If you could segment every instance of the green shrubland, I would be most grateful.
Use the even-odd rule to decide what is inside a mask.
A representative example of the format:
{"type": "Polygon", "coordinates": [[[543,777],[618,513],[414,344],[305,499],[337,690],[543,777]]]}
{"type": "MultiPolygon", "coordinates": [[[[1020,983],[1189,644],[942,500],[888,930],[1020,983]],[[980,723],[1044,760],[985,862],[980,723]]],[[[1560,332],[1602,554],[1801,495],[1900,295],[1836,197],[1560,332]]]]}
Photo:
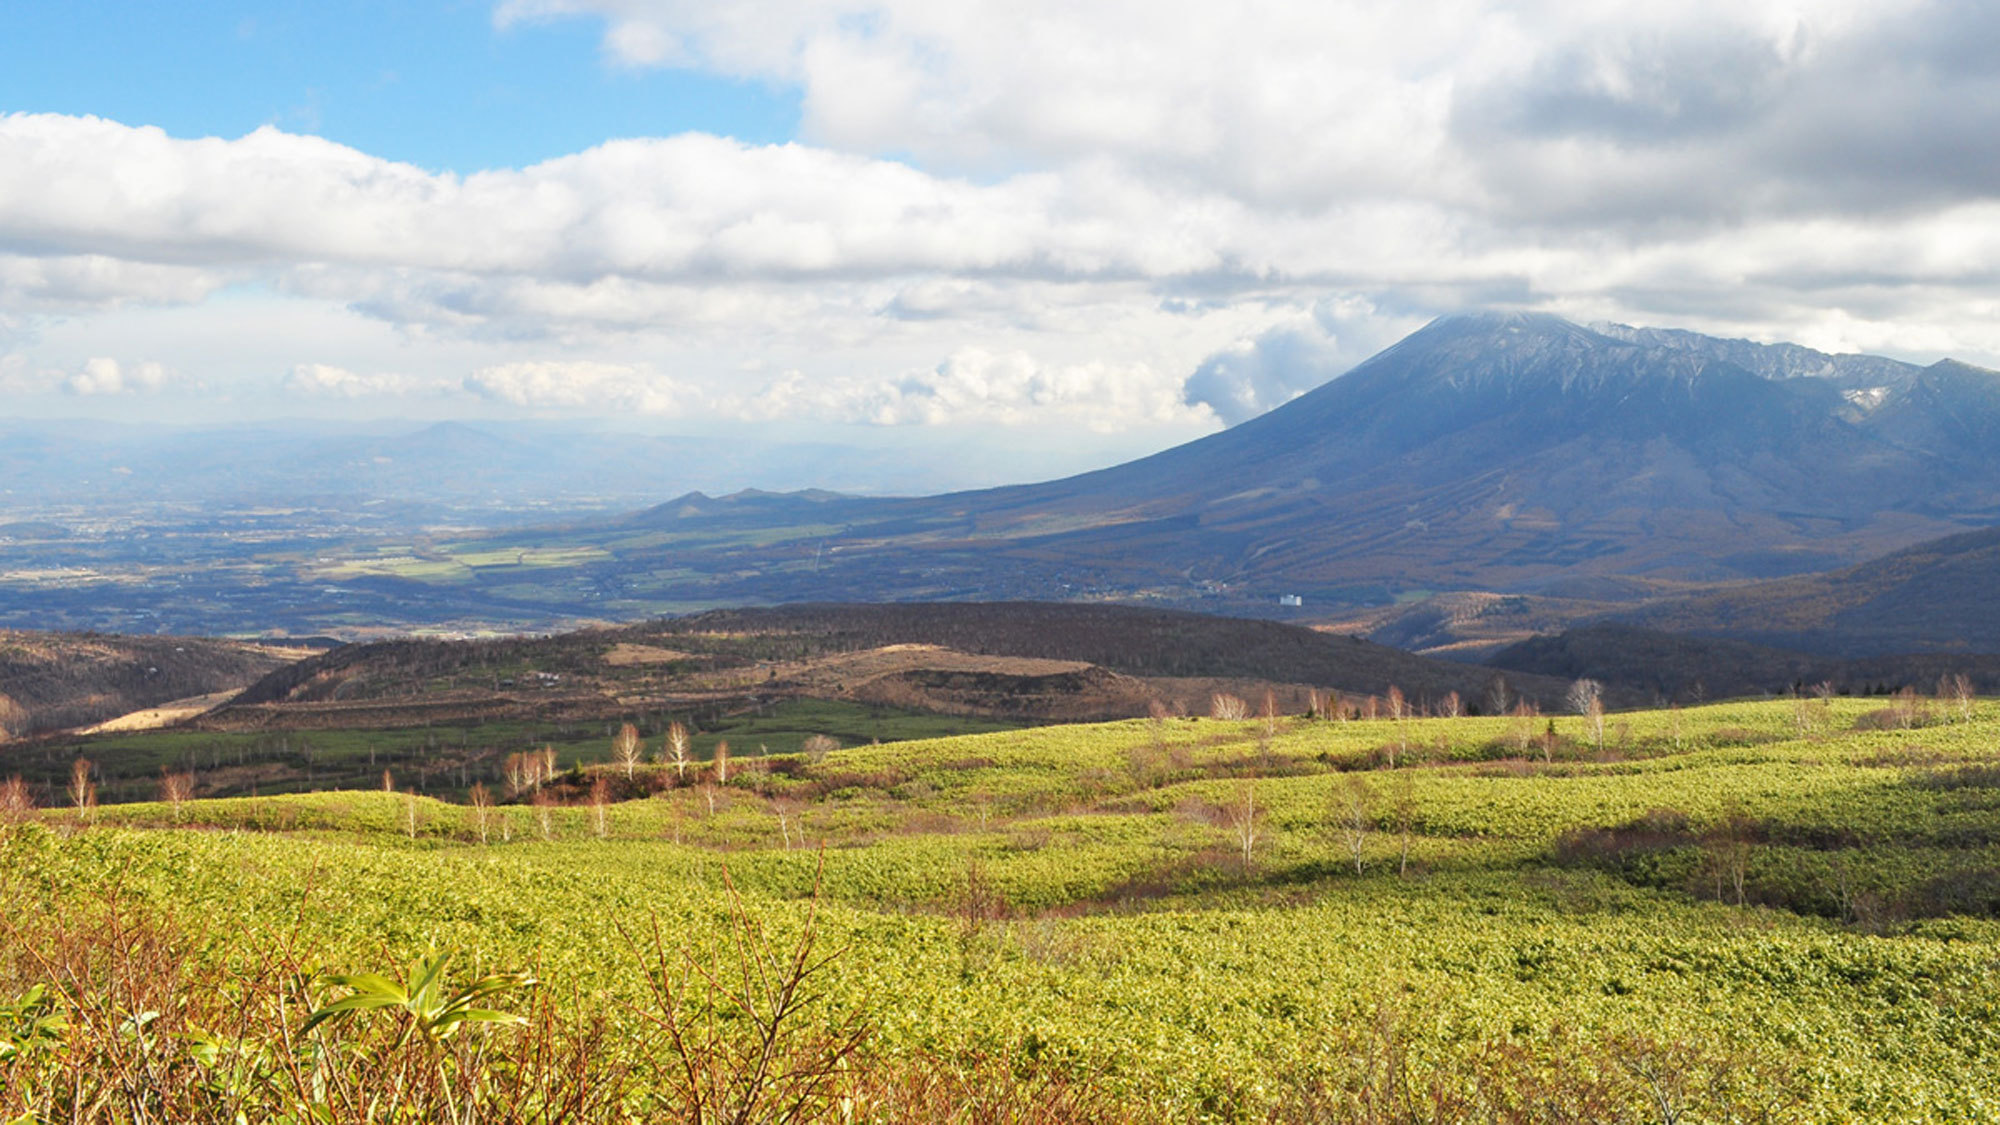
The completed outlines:
{"type": "Polygon", "coordinates": [[[341,792],[17,812],[0,838],[0,1113],[33,1120],[1036,1121],[1975,1121],[2000,1113],[2000,710],[1880,716],[1877,702],[1757,702],[1608,716],[1601,741],[1578,717],[1331,720],[1155,720],[1017,731],[743,760],[721,781],[710,765],[570,768],[479,809],[396,792],[341,792]]]}

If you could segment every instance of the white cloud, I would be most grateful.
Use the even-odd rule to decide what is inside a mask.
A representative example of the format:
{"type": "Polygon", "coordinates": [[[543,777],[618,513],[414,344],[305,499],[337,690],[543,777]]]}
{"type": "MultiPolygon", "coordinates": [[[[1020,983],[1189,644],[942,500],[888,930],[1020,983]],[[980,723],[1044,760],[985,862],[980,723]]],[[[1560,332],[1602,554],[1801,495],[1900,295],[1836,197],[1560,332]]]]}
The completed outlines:
{"type": "MultiPolygon", "coordinates": [[[[443,175],[271,127],[234,139],[181,137],[89,117],[0,115],[0,300],[9,347],[29,348],[39,326],[111,309],[195,307],[181,323],[249,332],[220,311],[247,289],[370,317],[398,339],[362,355],[320,338],[259,362],[260,379],[303,358],[287,389],[360,403],[448,386],[501,410],[853,418],[894,424],[1064,419],[1107,428],[1242,419],[1307,389],[1436,311],[1481,304],[1537,307],[1578,316],[1991,361],[2000,355],[1999,305],[2000,83],[1979,48],[2000,33],[2000,11],[1936,0],[1713,0],[1639,7],[1616,0],[1251,0],[1231,7],[1180,0],[741,0],[504,0],[494,18],[525,36],[550,18],[596,18],[612,65],[690,67],[795,88],[804,114],[800,143],[759,146],[702,134],[618,140],[527,168],[443,175]]],[[[186,370],[195,345],[150,322],[143,338],[77,343],[19,366],[94,388],[107,382],[77,367],[93,351],[156,355],[186,370]]]]}
{"type": "Polygon", "coordinates": [[[66,393],[79,396],[105,396],[159,391],[172,377],[164,366],[156,362],[124,364],[110,357],[94,357],[87,360],[76,370],[63,377],[59,386],[66,393]]]}
{"type": "Polygon", "coordinates": [[[207,298],[224,284],[227,278],[218,271],[203,268],[128,261],[101,254],[62,255],[38,257],[0,252],[0,301],[13,308],[58,311],[116,306],[127,301],[158,304],[192,304],[207,298]]]}
{"type": "Polygon", "coordinates": [[[640,414],[671,416],[686,413],[702,401],[698,391],[671,378],[637,366],[584,361],[524,361],[491,366],[468,375],[462,383],[465,390],[486,399],[516,407],[584,411],[601,415],[640,414]]]}
{"type": "Polygon", "coordinates": [[[357,373],[338,366],[319,363],[302,363],[293,366],[282,381],[282,388],[290,393],[312,397],[330,397],[350,399],[377,397],[400,397],[420,393],[439,393],[450,385],[440,380],[420,378],[392,372],[357,373]]]}
{"type": "Polygon", "coordinates": [[[580,284],[603,278],[718,281],[891,275],[927,271],[970,271],[1028,275],[1172,275],[1222,266],[1215,237],[1227,216],[1120,176],[1025,174],[991,185],[934,176],[902,164],[794,145],[753,146],[701,134],[616,141],[535,167],[455,177],[388,162],[326,141],[262,128],[238,140],[183,140],[92,118],[15,114],[0,117],[0,244],[33,245],[51,254],[112,256],[132,262],[284,266],[322,264],[398,267],[472,275],[521,275],[580,284]],[[1140,241],[1128,237],[1134,219],[1177,232],[1140,241]]]}
{"type": "Polygon", "coordinates": [[[746,418],[820,418],[877,425],[943,425],[978,421],[1010,426],[1063,420],[1103,431],[1158,424],[1204,424],[1213,416],[1181,401],[1180,376],[1143,364],[1083,363],[1050,365],[1022,351],[998,353],[970,347],[958,350],[936,366],[891,379],[810,380],[798,371],[789,371],[748,398],[730,404],[733,411],[746,418]]]}
{"type": "Polygon", "coordinates": [[[1341,374],[1420,325],[1419,320],[1378,309],[1364,299],[1325,299],[1314,306],[1251,337],[1242,338],[1208,357],[1185,382],[1184,393],[1188,404],[1205,406],[1230,425],[1277,407],[1341,374]]]}
{"type": "Polygon", "coordinates": [[[2000,12],[1944,0],[1702,0],[1651,6],[1612,0],[1338,0],[1315,4],[1262,0],[1224,6],[1190,0],[757,0],[721,5],[675,0],[505,0],[495,14],[502,24],[586,13],[604,20],[606,52],[628,65],[695,66],[797,86],[809,137],[824,146],[859,153],[910,152],[925,166],[990,172],[1097,160],[1258,205],[1313,210],[1330,201],[1425,200],[1519,221],[1571,215],[1642,223],[1662,209],[1719,218],[1822,202],[1879,209],[1911,198],[1958,199],[1988,195],[1997,158],[1983,141],[2000,121],[2000,88],[1978,47],[2000,34],[2000,12]]]}

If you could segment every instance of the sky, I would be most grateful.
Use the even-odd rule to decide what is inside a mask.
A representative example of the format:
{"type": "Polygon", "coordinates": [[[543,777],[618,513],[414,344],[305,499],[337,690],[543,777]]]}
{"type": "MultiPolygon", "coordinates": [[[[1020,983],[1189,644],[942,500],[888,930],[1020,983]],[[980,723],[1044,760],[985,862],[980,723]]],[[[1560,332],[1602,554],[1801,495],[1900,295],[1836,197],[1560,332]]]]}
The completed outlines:
{"type": "Polygon", "coordinates": [[[1515,308],[1896,356],[2000,364],[2000,120],[2000,7],[1896,0],[1618,2],[1050,0],[469,0],[433,3],[147,3],[15,0],[0,11],[0,415],[181,423],[293,418],[582,419],[664,432],[867,436],[929,450],[1021,451],[1020,478],[1107,463],[1235,424],[1320,384],[1445,311],[1515,308]]]}

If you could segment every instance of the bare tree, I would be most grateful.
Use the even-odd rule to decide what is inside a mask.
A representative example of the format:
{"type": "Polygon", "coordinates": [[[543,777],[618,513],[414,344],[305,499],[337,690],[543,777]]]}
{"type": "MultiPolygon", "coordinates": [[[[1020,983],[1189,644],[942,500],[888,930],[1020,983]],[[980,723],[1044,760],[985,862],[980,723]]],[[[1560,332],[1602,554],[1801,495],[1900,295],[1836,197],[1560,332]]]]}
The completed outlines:
{"type": "MultiPolygon", "coordinates": [[[[770,802],[770,808],[779,821],[782,839],[787,850],[791,850],[793,846],[790,830],[791,822],[798,817],[804,804],[796,798],[788,797],[777,797],[770,802]]],[[[803,847],[803,831],[800,832],[800,843],[803,847]]]]}
{"type": "Polygon", "coordinates": [[[712,766],[716,785],[726,785],[728,781],[730,772],[730,754],[729,745],[726,740],[721,740],[717,744],[712,761],[712,766]]]}
{"type": "Polygon", "coordinates": [[[1961,672],[1950,677],[1947,687],[1949,697],[1957,709],[1961,721],[1970,722],[1974,716],[1974,708],[1976,697],[1973,685],[1969,677],[1961,672]]]}
{"type": "Polygon", "coordinates": [[[644,746],[637,729],[632,723],[622,723],[612,740],[612,755],[614,762],[622,766],[626,777],[631,778],[643,754],[644,746]]]}
{"type": "Polygon", "coordinates": [[[1824,728],[1830,721],[1830,707],[1826,699],[1818,699],[1802,695],[1794,699],[1792,705],[1795,725],[1799,734],[1810,735],[1824,728]]]}
{"type": "Polygon", "coordinates": [[[1264,694],[1262,715],[1263,721],[1263,732],[1265,739],[1273,738],[1277,731],[1277,705],[1274,692],[1268,689],[1264,694]]]}
{"type": "Polygon", "coordinates": [[[489,838],[490,820],[493,804],[491,795],[484,783],[473,785],[470,791],[470,804],[474,823],[482,845],[487,845],[489,838]]]}
{"type": "Polygon", "coordinates": [[[590,797],[595,833],[601,839],[608,837],[607,809],[608,805],[608,783],[601,774],[594,778],[590,791],[590,797]]]}
{"type": "Polygon", "coordinates": [[[1248,717],[1249,711],[1247,703],[1239,697],[1229,693],[1215,693],[1211,700],[1211,718],[1218,720],[1241,720],[1248,717]]]}
{"type": "Polygon", "coordinates": [[[668,803],[668,833],[672,843],[677,846],[681,844],[685,817],[680,792],[660,794],[668,803]]]}
{"type": "Polygon", "coordinates": [[[1403,722],[1408,716],[1410,708],[1400,688],[1392,684],[1388,689],[1385,700],[1387,717],[1396,722],[1396,748],[1392,753],[1389,763],[1391,770],[1397,767],[1397,753],[1407,757],[1407,733],[1403,722]]]}
{"type": "Polygon", "coordinates": [[[185,803],[192,799],[194,791],[194,779],[191,771],[163,770],[159,788],[159,796],[162,801],[170,805],[175,821],[182,819],[185,803]]]}
{"type": "Polygon", "coordinates": [[[537,790],[531,799],[541,836],[545,841],[553,839],[552,818],[553,798],[546,792],[537,790]]]}
{"type": "Polygon", "coordinates": [[[1584,717],[1590,737],[1598,750],[1602,751],[1604,710],[1601,701],[1602,685],[1593,679],[1581,678],[1572,683],[1566,695],[1566,703],[1573,712],[1584,717]]]}
{"type": "Polygon", "coordinates": [[[1463,708],[1462,699],[1455,690],[1447,693],[1442,702],[1439,709],[1441,716],[1448,718],[1457,718],[1461,716],[1463,708]]]}
{"type": "Polygon", "coordinates": [[[1732,802],[1722,818],[1708,833],[1706,842],[1710,866],[1715,876],[1717,898],[1722,901],[1725,885],[1733,891],[1736,904],[1742,906],[1747,904],[1747,871],[1752,852],[1753,821],[1732,802]]]}
{"type": "Polygon", "coordinates": [[[1406,877],[1412,837],[1417,810],[1413,772],[1405,771],[1397,775],[1394,816],[1400,839],[1398,878],[1406,877]]]}
{"type": "Polygon", "coordinates": [[[80,816],[90,815],[95,810],[97,803],[96,787],[92,779],[93,763],[87,759],[79,757],[72,761],[71,766],[68,794],[72,807],[76,809],[80,816]]]}
{"type": "Polygon", "coordinates": [[[675,767],[677,780],[684,780],[690,760],[690,736],[686,727],[677,721],[671,724],[667,732],[664,751],[668,759],[675,767]]]}
{"type": "Polygon", "coordinates": [[[1504,675],[1495,675],[1489,682],[1487,690],[1487,710],[1494,715],[1503,715],[1509,712],[1512,700],[1510,687],[1504,675]]]}
{"type": "Polygon", "coordinates": [[[417,797],[414,790],[405,794],[405,819],[406,835],[412,839],[416,837],[419,825],[419,811],[417,797]]]}
{"type": "Polygon", "coordinates": [[[1364,872],[1364,854],[1367,837],[1373,825],[1374,791],[1362,774],[1346,774],[1332,793],[1333,818],[1357,875],[1364,872]]]}
{"type": "Polygon", "coordinates": [[[1681,709],[1678,703],[1669,706],[1670,735],[1675,752],[1680,752],[1684,746],[1684,736],[1681,709]]]}
{"type": "Polygon", "coordinates": [[[958,925],[961,977],[970,978],[986,959],[982,954],[990,954],[983,939],[992,924],[1004,918],[1007,907],[1006,899],[985,875],[984,867],[975,859],[967,859],[964,886],[952,908],[958,925]]]}
{"type": "Polygon", "coordinates": [[[1534,742],[1535,734],[1535,720],[1539,715],[1538,708],[1529,700],[1523,699],[1515,705],[1512,714],[1513,718],[1510,728],[1510,736],[1517,751],[1525,753],[1534,742]]]}
{"type": "Polygon", "coordinates": [[[719,794],[716,785],[706,782],[702,782],[697,785],[697,791],[706,804],[708,813],[712,816],[716,811],[719,794]]]}
{"type": "Polygon", "coordinates": [[[383,792],[388,793],[396,792],[391,772],[387,767],[382,770],[380,781],[383,792]]]}
{"type": "Polygon", "coordinates": [[[839,741],[827,735],[817,733],[806,737],[801,746],[801,750],[808,760],[816,764],[823,761],[832,752],[840,749],[839,741]]]}
{"type": "Polygon", "coordinates": [[[36,808],[36,802],[30,789],[19,775],[13,775],[0,785],[0,822],[15,823],[25,822],[33,816],[36,808]]]}
{"type": "Polygon", "coordinates": [[[1242,786],[1237,799],[1225,811],[1226,819],[1232,833],[1240,847],[1244,872],[1247,877],[1252,868],[1254,850],[1260,838],[1264,815],[1254,800],[1254,784],[1246,781],[1242,786]]]}
{"type": "MultiPolygon", "coordinates": [[[[528,769],[527,755],[518,752],[507,755],[504,760],[503,771],[510,792],[517,795],[527,787],[528,769]]],[[[385,781],[388,773],[385,769],[385,781]]],[[[385,788],[389,787],[385,782],[385,788]]]]}
{"type": "Polygon", "coordinates": [[[552,782],[555,778],[557,771],[557,753],[551,745],[545,745],[541,752],[541,759],[536,784],[552,782]]]}
{"type": "Polygon", "coordinates": [[[1902,729],[1913,729],[1926,725],[1930,718],[1928,705],[1920,698],[1914,688],[1905,686],[1896,693],[1891,709],[1893,720],[1902,729]]]}

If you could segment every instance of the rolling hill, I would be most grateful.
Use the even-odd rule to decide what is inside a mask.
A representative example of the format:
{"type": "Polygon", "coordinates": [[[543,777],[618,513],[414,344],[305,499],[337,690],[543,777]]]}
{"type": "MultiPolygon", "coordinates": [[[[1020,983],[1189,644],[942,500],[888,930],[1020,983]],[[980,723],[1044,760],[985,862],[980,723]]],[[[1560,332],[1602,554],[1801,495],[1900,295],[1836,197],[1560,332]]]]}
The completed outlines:
{"type": "Polygon", "coordinates": [[[725,711],[802,698],[847,701],[927,712],[1039,721],[1145,716],[1156,701],[1182,711],[1204,713],[1214,692],[1261,700],[1267,690],[1289,714],[1305,710],[1309,691],[1382,696],[1394,685],[1420,706],[1455,692],[1475,708],[1500,674],[1513,692],[1556,704],[1567,682],[1437,660],[1284,623],[1123,606],[1032,603],[941,603],[920,605],[817,605],[714,611],[623,628],[487,641],[406,640],[347,646],[275,671],[199,723],[208,729],[387,728],[436,723],[513,720],[602,720],[691,708],[725,711]]]}
{"type": "Polygon", "coordinates": [[[1616,618],[1636,625],[1702,636],[1722,636],[1817,654],[1856,657],[1908,652],[2000,652],[2000,602],[1992,594],[2000,578],[2000,529],[1989,529],[1929,541],[1855,566],[1824,573],[1756,583],[1673,599],[1616,613],[1616,618]]]}
{"type": "Polygon", "coordinates": [[[276,669],[308,654],[303,650],[204,638],[45,633],[0,630],[0,742],[54,730],[85,726],[176,701],[240,690],[276,669]]]}

